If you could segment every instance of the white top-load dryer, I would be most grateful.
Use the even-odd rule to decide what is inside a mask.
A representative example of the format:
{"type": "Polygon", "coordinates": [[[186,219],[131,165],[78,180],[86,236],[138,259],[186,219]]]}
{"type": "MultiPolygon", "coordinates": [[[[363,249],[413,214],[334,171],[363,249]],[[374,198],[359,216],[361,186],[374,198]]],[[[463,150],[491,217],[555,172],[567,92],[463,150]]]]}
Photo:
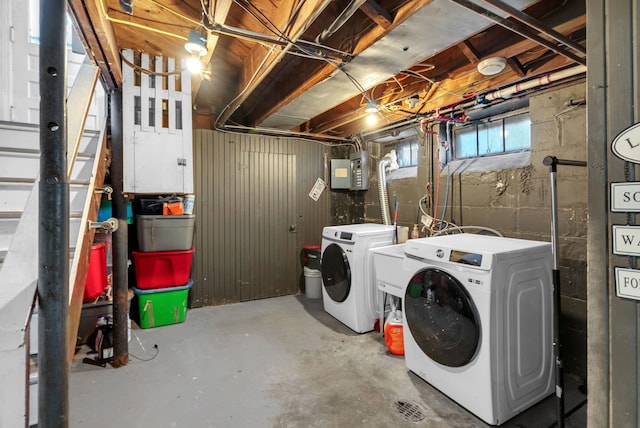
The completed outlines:
{"type": "Polygon", "coordinates": [[[552,252],[550,243],[462,233],[407,241],[402,273],[405,286],[403,301],[405,361],[409,369],[490,425],[499,425],[552,393],[553,389],[553,348],[552,329],[553,315],[552,252]]]}
{"type": "Polygon", "coordinates": [[[323,228],[321,269],[323,281],[322,293],[324,310],[357,333],[365,333],[373,330],[375,321],[378,315],[377,310],[380,294],[373,279],[373,271],[371,249],[392,244],[395,234],[395,228],[389,225],[375,224],[353,224],[338,226],[331,226],[323,228]]]}

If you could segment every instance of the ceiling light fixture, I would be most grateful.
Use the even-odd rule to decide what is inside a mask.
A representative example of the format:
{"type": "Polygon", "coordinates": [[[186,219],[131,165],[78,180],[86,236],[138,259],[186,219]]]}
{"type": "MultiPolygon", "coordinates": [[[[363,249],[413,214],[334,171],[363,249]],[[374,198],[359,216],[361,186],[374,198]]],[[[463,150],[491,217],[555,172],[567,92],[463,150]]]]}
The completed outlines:
{"type": "Polygon", "coordinates": [[[368,101],[366,106],[365,111],[367,114],[366,120],[367,124],[371,126],[377,123],[378,122],[379,106],[376,102],[372,101],[368,101]]]}
{"type": "Polygon", "coordinates": [[[477,68],[478,72],[484,75],[489,76],[497,74],[501,72],[505,67],[507,63],[507,59],[500,57],[490,57],[478,63],[477,68]]]}
{"type": "Polygon", "coordinates": [[[365,111],[365,112],[370,114],[377,113],[379,108],[378,104],[372,101],[369,101],[366,106],[365,111]]]}
{"type": "Polygon", "coordinates": [[[207,53],[207,49],[206,45],[207,41],[206,36],[203,36],[195,30],[191,30],[188,37],[187,41],[185,44],[185,50],[190,54],[199,58],[205,56],[207,53]]]}

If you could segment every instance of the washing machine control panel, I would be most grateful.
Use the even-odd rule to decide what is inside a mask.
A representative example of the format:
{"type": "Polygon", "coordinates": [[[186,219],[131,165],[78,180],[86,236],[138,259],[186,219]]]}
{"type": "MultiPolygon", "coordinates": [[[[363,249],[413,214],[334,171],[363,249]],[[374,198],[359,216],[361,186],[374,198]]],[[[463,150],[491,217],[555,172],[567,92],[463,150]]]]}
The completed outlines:
{"type": "Polygon", "coordinates": [[[468,279],[467,277],[467,284],[482,285],[483,283],[484,282],[480,279],[474,278],[469,277],[468,279]]]}
{"type": "Polygon", "coordinates": [[[336,232],[335,234],[337,238],[339,234],[339,238],[345,240],[352,240],[353,236],[353,234],[348,232],[336,232]]]}

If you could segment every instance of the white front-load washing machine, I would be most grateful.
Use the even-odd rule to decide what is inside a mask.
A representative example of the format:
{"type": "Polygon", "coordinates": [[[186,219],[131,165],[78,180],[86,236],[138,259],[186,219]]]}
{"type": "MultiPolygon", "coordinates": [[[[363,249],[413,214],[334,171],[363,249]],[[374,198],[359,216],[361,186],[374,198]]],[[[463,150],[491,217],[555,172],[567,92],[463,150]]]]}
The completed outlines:
{"type": "Polygon", "coordinates": [[[552,393],[553,389],[553,317],[552,252],[550,243],[463,233],[406,241],[403,270],[405,289],[403,301],[405,362],[410,370],[484,421],[492,425],[499,425],[552,393]]]}
{"type": "Polygon", "coordinates": [[[380,294],[373,279],[372,256],[369,249],[392,244],[395,234],[394,226],[375,224],[353,224],[339,226],[331,226],[323,228],[321,268],[323,282],[322,293],[323,303],[325,311],[357,333],[365,333],[373,330],[375,321],[377,317],[377,306],[380,298],[380,294]]]}

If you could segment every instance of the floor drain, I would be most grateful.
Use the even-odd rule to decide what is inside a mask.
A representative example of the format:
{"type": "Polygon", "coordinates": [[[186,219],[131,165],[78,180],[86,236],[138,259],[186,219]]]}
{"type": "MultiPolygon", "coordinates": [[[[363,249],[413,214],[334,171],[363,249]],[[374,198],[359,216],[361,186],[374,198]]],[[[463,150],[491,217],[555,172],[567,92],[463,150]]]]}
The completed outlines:
{"type": "Polygon", "coordinates": [[[394,401],[395,410],[406,420],[412,422],[418,422],[426,418],[426,416],[419,405],[410,401],[400,400],[394,401]]]}

